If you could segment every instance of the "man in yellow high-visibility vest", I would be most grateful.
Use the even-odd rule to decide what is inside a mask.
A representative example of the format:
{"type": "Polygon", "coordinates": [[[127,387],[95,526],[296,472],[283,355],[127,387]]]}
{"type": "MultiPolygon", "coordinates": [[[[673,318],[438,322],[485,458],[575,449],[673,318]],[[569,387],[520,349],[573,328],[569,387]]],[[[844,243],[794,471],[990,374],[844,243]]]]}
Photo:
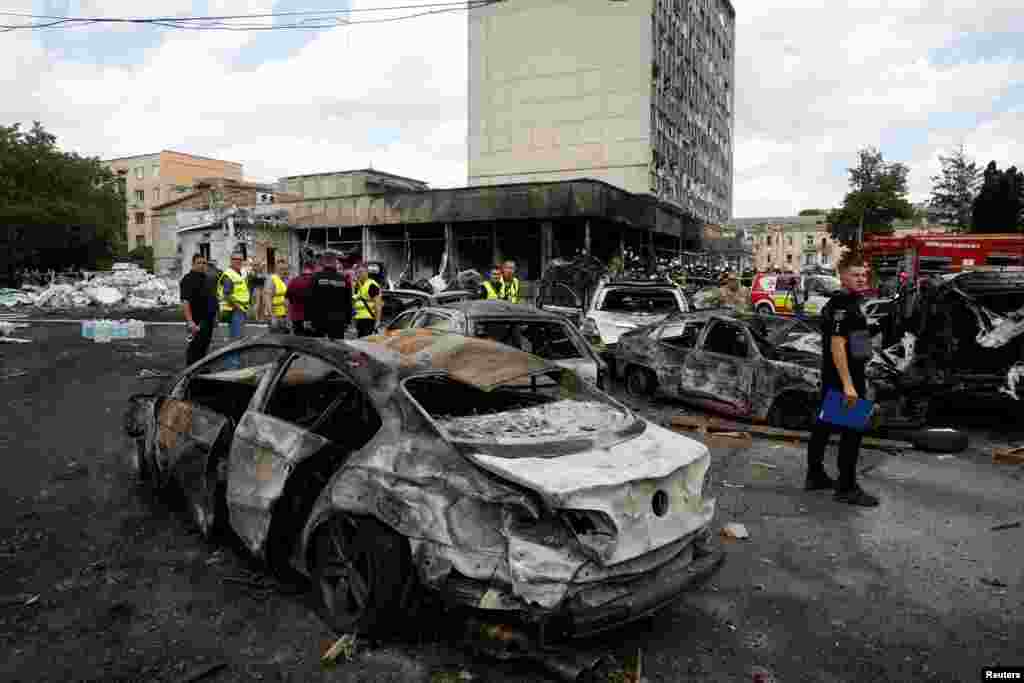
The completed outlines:
{"type": "Polygon", "coordinates": [[[501,298],[512,303],[520,303],[520,281],[515,275],[516,265],[514,261],[508,260],[503,263],[503,290],[501,298]]]}
{"type": "Polygon", "coordinates": [[[504,288],[504,284],[502,278],[502,270],[500,266],[496,265],[490,270],[490,281],[483,281],[478,295],[480,299],[489,300],[497,300],[502,298],[504,288]]]}
{"type": "MultiPolygon", "coordinates": [[[[242,338],[242,333],[250,300],[249,292],[246,280],[240,273],[244,256],[237,252],[231,255],[231,265],[218,277],[217,293],[220,304],[221,321],[228,324],[228,336],[229,342],[242,338]]],[[[233,356],[228,362],[237,366],[238,356],[233,356]]]]}
{"type": "Polygon", "coordinates": [[[271,298],[271,320],[270,327],[273,332],[284,333],[289,332],[287,315],[288,309],[286,299],[287,285],[282,275],[287,276],[287,267],[285,263],[271,264],[268,286],[271,298]]]}
{"type": "Polygon", "coordinates": [[[356,280],[353,286],[353,301],[354,317],[358,337],[371,336],[380,325],[380,318],[383,307],[383,299],[380,287],[370,276],[365,264],[360,264],[356,270],[356,280]]]}

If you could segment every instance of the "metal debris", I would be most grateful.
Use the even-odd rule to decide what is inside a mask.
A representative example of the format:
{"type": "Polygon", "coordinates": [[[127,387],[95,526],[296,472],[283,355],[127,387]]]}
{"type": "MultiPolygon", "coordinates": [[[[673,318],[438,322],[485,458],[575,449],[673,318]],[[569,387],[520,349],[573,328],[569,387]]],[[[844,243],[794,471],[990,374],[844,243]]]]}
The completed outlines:
{"type": "Polygon", "coordinates": [[[1014,521],[1016,522],[1005,523],[994,526],[991,529],[991,531],[997,531],[1013,529],[1017,528],[1021,528],[1023,522],[1019,521],[1014,521]]]}
{"type": "Polygon", "coordinates": [[[351,661],[357,651],[358,635],[353,633],[341,636],[321,657],[321,664],[328,665],[335,663],[338,658],[343,656],[346,661],[351,661]]]}
{"type": "Polygon", "coordinates": [[[744,524],[738,523],[728,523],[721,529],[721,535],[726,538],[737,539],[746,539],[751,537],[744,524]]]}

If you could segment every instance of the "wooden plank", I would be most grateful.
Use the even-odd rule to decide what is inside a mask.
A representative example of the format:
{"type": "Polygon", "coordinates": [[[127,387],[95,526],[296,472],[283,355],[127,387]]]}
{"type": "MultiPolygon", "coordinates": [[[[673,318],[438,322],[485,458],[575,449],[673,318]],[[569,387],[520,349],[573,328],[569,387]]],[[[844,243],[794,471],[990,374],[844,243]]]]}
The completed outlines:
{"type": "MultiPolygon", "coordinates": [[[[671,421],[671,426],[679,430],[702,430],[710,433],[719,432],[744,432],[776,440],[797,441],[806,442],[810,440],[810,433],[806,431],[787,430],[760,425],[739,423],[711,417],[681,415],[673,417],[671,421]]],[[[914,449],[913,445],[908,442],[866,436],[861,443],[865,447],[886,450],[893,450],[914,449]]]]}

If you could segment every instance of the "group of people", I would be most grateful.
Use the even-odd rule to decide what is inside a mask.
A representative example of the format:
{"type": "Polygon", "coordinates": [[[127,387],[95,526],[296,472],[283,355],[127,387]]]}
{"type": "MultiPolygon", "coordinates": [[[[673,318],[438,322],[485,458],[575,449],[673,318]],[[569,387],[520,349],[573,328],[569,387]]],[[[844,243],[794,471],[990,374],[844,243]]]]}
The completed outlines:
{"type": "Polygon", "coordinates": [[[383,306],[381,286],[370,277],[366,264],[359,264],[351,275],[340,271],[338,254],[328,251],[321,256],[319,264],[307,263],[299,276],[289,279],[286,263],[272,264],[268,273],[260,278],[247,278],[242,275],[243,254],[232,253],[230,267],[219,273],[202,254],[193,255],[191,271],[180,282],[181,299],[189,339],[186,355],[187,365],[195,363],[208,353],[217,319],[226,325],[228,340],[241,339],[244,326],[251,315],[256,320],[264,319],[259,307],[269,308],[269,327],[271,332],[340,339],[354,320],[358,337],[370,336],[380,327],[383,306]]]}
{"type": "Polygon", "coordinates": [[[482,283],[479,289],[478,298],[486,300],[502,300],[514,303],[520,303],[520,294],[521,290],[520,281],[516,276],[516,263],[510,260],[494,266],[490,272],[490,279],[482,283]]]}

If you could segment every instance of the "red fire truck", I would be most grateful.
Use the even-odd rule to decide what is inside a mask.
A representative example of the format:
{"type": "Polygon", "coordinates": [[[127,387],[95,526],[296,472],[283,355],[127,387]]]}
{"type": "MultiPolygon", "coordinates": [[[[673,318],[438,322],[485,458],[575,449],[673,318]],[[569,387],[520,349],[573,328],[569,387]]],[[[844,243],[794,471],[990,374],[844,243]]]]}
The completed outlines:
{"type": "Polygon", "coordinates": [[[927,275],[940,275],[976,269],[988,269],[1012,266],[1024,266],[1024,234],[973,234],[917,233],[903,236],[870,236],[865,239],[864,252],[881,289],[898,284],[900,272],[905,272],[914,279],[927,275]]]}

